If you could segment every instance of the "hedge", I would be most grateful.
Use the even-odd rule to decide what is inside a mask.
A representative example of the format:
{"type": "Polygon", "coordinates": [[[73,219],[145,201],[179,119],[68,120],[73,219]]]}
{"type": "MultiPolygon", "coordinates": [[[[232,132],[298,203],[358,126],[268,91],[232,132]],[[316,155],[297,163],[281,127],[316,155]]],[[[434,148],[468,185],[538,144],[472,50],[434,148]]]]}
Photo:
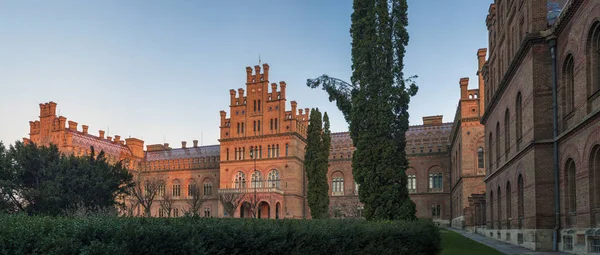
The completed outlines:
{"type": "Polygon", "coordinates": [[[428,221],[405,222],[369,222],[362,220],[257,220],[251,219],[163,218],[137,218],[97,217],[75,218],[41,217],[18,215],[0,215],[0,254],[7,254],[312,254],[438,254],[441,249],[441,238],[438,228],[428,221]]]}

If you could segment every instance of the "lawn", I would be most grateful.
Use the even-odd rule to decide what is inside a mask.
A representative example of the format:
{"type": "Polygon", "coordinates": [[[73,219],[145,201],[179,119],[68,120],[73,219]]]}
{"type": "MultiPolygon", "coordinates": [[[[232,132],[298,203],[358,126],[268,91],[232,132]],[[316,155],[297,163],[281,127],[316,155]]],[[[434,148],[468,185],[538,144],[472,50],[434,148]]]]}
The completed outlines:
{"type": "Polygon", "coordinates": [[[503,254],[495,249],[480,243],[467,238],[459,234],[449,230],[441,229],[442,243],[442,255],[465,255],[472,254],[499,255],[503,254]]]}

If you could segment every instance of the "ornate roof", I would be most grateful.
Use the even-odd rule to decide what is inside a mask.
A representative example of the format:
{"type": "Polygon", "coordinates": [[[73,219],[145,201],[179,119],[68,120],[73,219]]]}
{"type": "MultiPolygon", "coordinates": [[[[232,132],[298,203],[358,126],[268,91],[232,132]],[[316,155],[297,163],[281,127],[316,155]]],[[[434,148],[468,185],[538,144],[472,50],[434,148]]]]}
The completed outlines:
{"type": "Polygon", "coordinates": [[[187,148],[183,148],[163,150],[157,151],[145,152],[146,158],[145,156],[146,161],[162,160],[177,159],[188,158],[201,157],[220,156],[220,145],[210,145],[208,146],[204,146],[187,148]]]}
{"type": "Polygon", "coordinates": [[[73,139],[73,146],[76,147],[89,149],[92,145],[97,153],[102,150],[108,155],[118,156],[122,154],[126,154],[128,155],[132,153],[127,146],[116,143],[111,142],[107,140],[99,139],[93,135],[85,134],[77,132],[71,132],[73,139]]]}

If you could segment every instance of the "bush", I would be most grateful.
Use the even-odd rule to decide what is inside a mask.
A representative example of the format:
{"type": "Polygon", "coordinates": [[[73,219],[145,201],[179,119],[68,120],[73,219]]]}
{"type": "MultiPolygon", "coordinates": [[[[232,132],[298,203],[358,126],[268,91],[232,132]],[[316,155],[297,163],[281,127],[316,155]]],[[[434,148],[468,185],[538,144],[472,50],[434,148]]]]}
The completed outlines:
{"type": "Polygon", "coordinates": [[[379,254],[438,254],[441,249],[441,238],[438,228],[426,221],[407,222],[369,222],[362,220],[263,220],[239,219],[175,218],[132,218],[98,217],[71,218],[57,217],[33,217],[21,215],[0,215],[0,254],[379,254]]]}

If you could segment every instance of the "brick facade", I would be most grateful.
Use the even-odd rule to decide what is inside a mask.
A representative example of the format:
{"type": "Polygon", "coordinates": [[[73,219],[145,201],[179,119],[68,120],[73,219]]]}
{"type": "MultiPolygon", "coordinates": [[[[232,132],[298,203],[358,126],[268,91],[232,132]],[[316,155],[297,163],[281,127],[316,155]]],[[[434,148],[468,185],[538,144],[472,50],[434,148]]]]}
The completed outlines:
{"type": "Polygon", "coordinates": [[[597,186],[600,169],[600,156],[597,149],[600,143],[599,102],[597,98],[599,85],[598,66],[600,34],[600,2],[591,0],[551,1],[496,1],[491,5],[487,19],[490,48],[489,57],[483,69],[487,95],[482,122],[485,126],[487,163],[486,190],[487,226],[477,230],[486,236],[537,250],[552,250],[554,237],[558,242],[558,250],[580,254],[600,251],[600,240],[595,233],[600,206],[597,186]],[[553,143],[553,71],[556,75],[558,116],[557,144],[560,204],[560,222],[557,227],[555,215],[555,192],[553,143]],[[556,69],[553,70],[553,44],[556,58],[556,69]],[[559,228],[558,236],[553,230],[559,228]]]}

